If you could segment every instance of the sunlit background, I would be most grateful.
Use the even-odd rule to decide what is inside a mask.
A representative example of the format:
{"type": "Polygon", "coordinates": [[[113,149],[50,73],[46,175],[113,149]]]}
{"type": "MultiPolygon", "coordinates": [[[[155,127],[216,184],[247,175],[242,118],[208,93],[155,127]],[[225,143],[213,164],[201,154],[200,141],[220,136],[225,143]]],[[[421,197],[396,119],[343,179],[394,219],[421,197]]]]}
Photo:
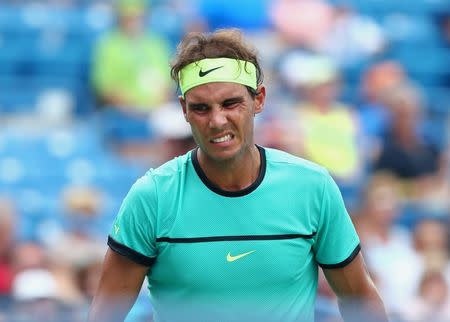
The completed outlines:
{"type": "MultiPolygon", "coordinates": [[[[450,321],[449,217],[450,213],[449,135],[450,95],[450,0],[152,0],[93,1],[87,0],[10,1],[0,0],[0,321],[84,321],[97,284],[108,233],[122,200],[133,182],[148,170],[195,146],[177,101],[177,87],[169,77],[169,62],[180,39],[189,31],[208,31],[228,27],[241,28],[246,37],[259,51],[268,93],[265,111],[256,118],[256,142],[263,146],[279,148],[326,166],[338,183],[360,236],[368,268],[381,293],[392,321],[450,321]]],[[[340,321],[335,298],[321,275],[317,303],[317,321],[340,321]]],[[[145,285],[127,321],[150,321],[152,312],[145,285]]]]}

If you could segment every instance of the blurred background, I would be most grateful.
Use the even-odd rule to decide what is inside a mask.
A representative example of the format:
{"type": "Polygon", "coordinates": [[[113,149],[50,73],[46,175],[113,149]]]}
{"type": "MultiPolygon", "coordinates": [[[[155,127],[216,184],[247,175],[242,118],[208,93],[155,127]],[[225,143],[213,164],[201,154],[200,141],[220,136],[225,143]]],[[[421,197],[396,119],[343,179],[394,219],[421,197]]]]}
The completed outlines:
{"type": "MultiPolygon", "coordinates": [[[[450,0],[166,0],[50,0],[44,1],[0,0],[0,321],[84,321],[98,279],[109,230],[123,198],[134,181],[149,169],[191,149],[194,144],[177,102],[177,88],[169,78],[169,62],[180,39],[189,31],[209,31],[226,27],[241,27],[247,39],[259,50],[268,92],[265,111],[256,120],[257,144],[283,149],[326,166],[339,185],[360,237],[368,268],[382,295],[392,321],[450,321],[450,286],[449,237],[450,196],[449,129],[450,101],[450,0]]],[[[321,275],[317,303],[317,321],[322,322],[340,321],[335,298],[321,275]]],[[[144,286],[127,321],[150,321],[152,311],[144,286]]]]}

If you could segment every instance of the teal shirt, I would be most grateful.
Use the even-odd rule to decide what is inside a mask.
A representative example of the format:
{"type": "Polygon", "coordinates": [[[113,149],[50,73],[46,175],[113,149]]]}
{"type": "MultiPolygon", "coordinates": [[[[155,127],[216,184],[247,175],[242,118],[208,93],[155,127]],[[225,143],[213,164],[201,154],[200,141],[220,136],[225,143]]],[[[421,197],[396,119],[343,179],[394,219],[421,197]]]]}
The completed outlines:
{"type": "Polygon", "coordinates": [[[326,170],[312,163],[277,150],[259,147],[262,161],[258,179],[248,188],[235,192],[224,191],[212,184],[201,170],[195,153],[190,152],[150,171],[136,182],[125,199],[110,234],[108,244],[115,251],[139,263],[150,267],[147,275],[151,300],[157,321],[313,321],[319,265],[326,268],[343,267],[359,253],[359,240],[336,185],[326,170]]]}

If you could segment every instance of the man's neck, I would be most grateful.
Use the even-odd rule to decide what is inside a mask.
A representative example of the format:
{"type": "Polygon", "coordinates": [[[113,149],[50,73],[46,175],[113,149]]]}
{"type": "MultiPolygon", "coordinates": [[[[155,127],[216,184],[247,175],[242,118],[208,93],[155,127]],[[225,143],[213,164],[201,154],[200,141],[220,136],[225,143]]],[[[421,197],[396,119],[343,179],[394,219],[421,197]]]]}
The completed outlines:
{"type": "Polygon", "coordinates": [[[199,163],[204,173],[209,180],[221,189],[227,191],[237,191],[242,190],[252,185],[258,177],[260,171],[261,161],[260,153],[258,149],[254,144],[248,150],[244,151],[240,155],[233,159],[220,162],[207,158],[203,152],[199,149],[197,153],[199,163]]]}

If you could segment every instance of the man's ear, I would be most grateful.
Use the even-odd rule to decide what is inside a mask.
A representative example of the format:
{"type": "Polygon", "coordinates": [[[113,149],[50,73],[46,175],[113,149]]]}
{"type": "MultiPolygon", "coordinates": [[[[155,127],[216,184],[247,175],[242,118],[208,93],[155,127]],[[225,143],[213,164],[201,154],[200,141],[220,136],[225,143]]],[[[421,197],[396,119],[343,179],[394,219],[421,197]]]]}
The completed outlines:
{"type": "Polygon", "coordinates": [[[264,107],[265,99],[266,95],[266,91],[265,86],[261,85],[257,88],[257,93],[258,93],[255,97],[255,108],[254,113],[255,115],[260,113],[263,111],[264,107]]]}
{"type": "Polygon", "coordinates": [[[178,98],[179,98],[179,102],[182,108],[184,117],[187,122],[188,122],[187,118],[186,103],[185,99],[180,95],[178,98]]]}

